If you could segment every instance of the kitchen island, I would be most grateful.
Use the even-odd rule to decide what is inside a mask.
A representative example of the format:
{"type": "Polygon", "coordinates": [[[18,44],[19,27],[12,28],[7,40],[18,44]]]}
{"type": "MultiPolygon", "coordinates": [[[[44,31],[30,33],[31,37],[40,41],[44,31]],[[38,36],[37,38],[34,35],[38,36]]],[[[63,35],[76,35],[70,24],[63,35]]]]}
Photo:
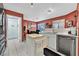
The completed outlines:
{"type": "Polygon", "coordinates": [[[27,41],[28,47],[28,55],[31,56],[43,56],[43,49],[48,47],[48,37],[40,34],[30,34],[26,37],[28,37],[27,41]]]}
{"type": "MultiPolygon", "coordinates": [[[[57,44],[56,39],[57,33],[49,32],[41,32],[40,34],[50,37],[48,39],[48,47],[47,48],[52,51],[56,53],[57,54],[62,55],[60,56],[65,56],[65,55],[59,52],[58,52],[56,48],[57,48],[56,45],[57,44]]],[[[52,56],[54,56],[53,54],[52,56]]],[[[46,51],[46,53],[47,53],[47,52],[46,51]]]]}

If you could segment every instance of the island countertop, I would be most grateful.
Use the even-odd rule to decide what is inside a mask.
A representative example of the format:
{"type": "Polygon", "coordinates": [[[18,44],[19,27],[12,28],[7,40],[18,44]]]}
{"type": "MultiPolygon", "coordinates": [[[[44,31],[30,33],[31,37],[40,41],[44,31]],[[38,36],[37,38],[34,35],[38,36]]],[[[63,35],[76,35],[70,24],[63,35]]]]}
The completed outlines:
{"type": "Polygon", "coordinates": [[[45,35],[39,34],[28,34],[28,37],[34,39],[45,37],[45,35]]]}
{"type": "Polygon", "coordinates": [[[27,39],[28,50],[27,48],[28,52],[28,55],[31,56],[43,56],[43,51],[44,53],[43,49],[47,47],[48,47],[48,40],[47,36],[40,34],[28,34],[27,39]]]}

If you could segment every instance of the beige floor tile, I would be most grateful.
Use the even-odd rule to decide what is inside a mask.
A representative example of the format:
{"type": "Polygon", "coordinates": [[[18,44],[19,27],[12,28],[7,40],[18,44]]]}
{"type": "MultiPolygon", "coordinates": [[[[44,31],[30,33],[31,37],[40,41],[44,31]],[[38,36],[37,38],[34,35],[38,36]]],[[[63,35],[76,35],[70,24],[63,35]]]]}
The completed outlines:
{"type": "Polygon", "coordinates": [[[12,39],[14,40],[8,40],[7,45],[6,52],[5,50],[4,56],[27,56],[27,43],[25,42],[20,42],[16,39],[12,39]]]}

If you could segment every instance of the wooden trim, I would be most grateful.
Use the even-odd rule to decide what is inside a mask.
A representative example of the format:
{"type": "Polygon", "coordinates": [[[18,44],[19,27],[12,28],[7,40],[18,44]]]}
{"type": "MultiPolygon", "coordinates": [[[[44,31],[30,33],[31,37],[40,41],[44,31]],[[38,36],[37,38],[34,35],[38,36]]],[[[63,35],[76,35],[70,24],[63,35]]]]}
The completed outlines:
{"type": "Polygon", "coordinates": [[[23,14],[13,11],[6,9],[5,8],[5,13],[11,15],[19,17],[22,17],[23,14]]]}
{"type": "Polygon", "coordinates": [[[77,10],[75,10],[65,15],[66,16],[67,16],[73,13],[77,13],[77,10]]]}
{"type": "Polygon", "coordinates": [[[4,10],[6,14],[14,16],[21,17],[22,19],[22,42],[23,40],[23,14],[13,11],[6,9],[4,10]]]}

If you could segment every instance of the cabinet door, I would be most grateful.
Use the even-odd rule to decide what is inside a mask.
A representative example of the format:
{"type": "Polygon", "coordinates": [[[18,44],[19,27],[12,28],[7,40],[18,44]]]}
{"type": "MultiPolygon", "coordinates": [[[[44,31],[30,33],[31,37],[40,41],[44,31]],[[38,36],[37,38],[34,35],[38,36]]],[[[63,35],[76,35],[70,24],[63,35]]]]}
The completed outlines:
{"type": "Polygon", "coordinates": [[[52,33],[53,34],[47,34],[48,38],[48,47],[53,48],[51,49],[56,49],[56,35],[52,33]]]}
{"type": "Polygon", "coordinates": [[[35,55],[39,56],[42,55],[43,55],[43,45],[42,40],[38,40],[40,41],[36,41],[35,44],[35,55]]]}
{"type": "Polygon", "coordinates": [[[42,46],[43,48],[47,48],[48,46],[48,37],[47,36],[43,38],[42,42],[42,46]]]}

